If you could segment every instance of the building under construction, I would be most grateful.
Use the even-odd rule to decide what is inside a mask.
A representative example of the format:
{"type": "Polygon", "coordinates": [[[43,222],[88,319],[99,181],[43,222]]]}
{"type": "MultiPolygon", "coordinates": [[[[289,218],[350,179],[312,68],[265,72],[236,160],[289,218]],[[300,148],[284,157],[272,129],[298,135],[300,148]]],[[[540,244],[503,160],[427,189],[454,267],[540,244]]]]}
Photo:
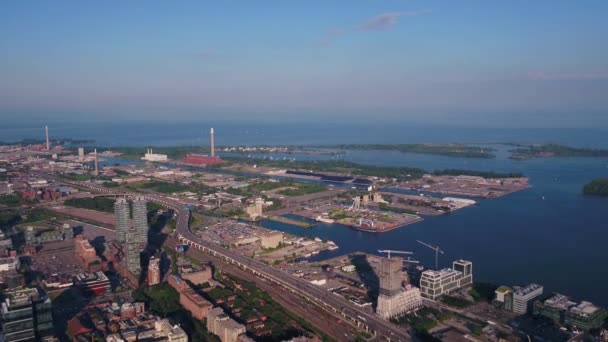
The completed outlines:
{"type": "Polygon", "coordinates": [[[397,317],[418,308],[422,305],[422,300],[419,289],[410,285],[403,286],[403,282],[407,282],[407,277],[403,270],[403,259],[398,257],[387,258],[383,258],[379,274],[379,279],[380,291],[376,311],[378,315],[386,319],[397,317]]]}

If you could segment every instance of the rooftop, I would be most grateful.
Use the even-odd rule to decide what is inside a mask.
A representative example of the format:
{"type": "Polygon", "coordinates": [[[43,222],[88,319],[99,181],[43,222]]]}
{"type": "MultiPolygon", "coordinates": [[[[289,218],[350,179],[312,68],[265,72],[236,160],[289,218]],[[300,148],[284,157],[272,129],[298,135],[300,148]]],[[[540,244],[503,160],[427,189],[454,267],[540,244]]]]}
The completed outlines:
{"type": "Polygon", "coordinates": [[[548,306],[554,308],[565,310],[572,306],[576,305],[576,303],[572,301],[570,301],[570,299],[564,295],[557,293],[543,303],[545,304],[543,305],[548,306]]]}
{"type": "Polygon", "coordinates": [[[510,287],[506,286],[502,286],[498,287],[495,291],[496,292],[505,294],[504,293],[512,292],[511,291],[513,290],[510,287]]]}
{"type": "Polygon", "coordinates": [[[591,303],[586,301],[582,301],[581,303],[575,306],[570,308],[570,312],[574,314],[586,317],[593,315],[593,314],[598,311],[602,309],[598,307],[591,303]]]}
{"type": "Polygon", "coordinates": [[[514,293],[517,295],[522,296],[524,296],[532,292],[543,288],[542,286],[538,284],[533,283],[523,287],[518,287],[516,288],[514,293]]]}

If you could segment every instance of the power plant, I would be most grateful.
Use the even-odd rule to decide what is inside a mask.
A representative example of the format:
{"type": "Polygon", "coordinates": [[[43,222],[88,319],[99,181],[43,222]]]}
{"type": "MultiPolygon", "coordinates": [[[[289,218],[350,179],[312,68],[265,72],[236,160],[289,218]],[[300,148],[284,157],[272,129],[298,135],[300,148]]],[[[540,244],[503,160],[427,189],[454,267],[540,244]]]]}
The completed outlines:
{"type": "Polygon", "coordinates": [[[214,130],[212,127],[210,130],[210,155],[194,154],[189,154],[185,156],[182,162],[188,164],[204,166],[220,164],[223,162],[219,157],[215,156],[214,130]]]}

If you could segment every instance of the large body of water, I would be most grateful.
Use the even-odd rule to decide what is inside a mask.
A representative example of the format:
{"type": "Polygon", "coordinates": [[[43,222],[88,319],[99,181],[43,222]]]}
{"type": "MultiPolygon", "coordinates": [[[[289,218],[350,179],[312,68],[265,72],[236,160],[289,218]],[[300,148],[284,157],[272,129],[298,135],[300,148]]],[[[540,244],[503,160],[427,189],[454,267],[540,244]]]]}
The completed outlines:
{"type": "MultiPolygon", "coordinates": [[[[608,293],[605,289],[608,281],[608,254],[605,249],[608,238],[608,199],[581,195],[581,187],[592,178],[608,177],[608,158],[558,158],[515,161],[508,159],[508,147],[501,144],[497,159],[468,159],[394,152],[350,151],[339,158],[367,164],[411,166],[428,169],[459,168],[508,172],[521,172],[530,178],[530,189],[498,199],[482,200],[476,205],[444,216],[428,217],[422,222],[381,234],[364,233],[338,225],[320,225],[306,229],[273,222],[263,222],[265,226],[304,236],[316,236],[335,241],[340,247],[337,251],[321,253],[315,260],[356,251],[375,252],[379,249],[411,250],[427,267],[434,264],[434,253],[415,242],[419,240],[440,246],[446,253],[440,257],[441,266],[448,266],[453,259],[464,258],[473,261],[476,280],[512,285],[536,282],[544,285],[547,291],[555,291],[608,306],[608,293]]],[[[577,146],[608,148],[608,131],[600,129],[494,129],[393,125],[318,124],[291,125],[241,125],[215,124],[217,145],[373,143],[424,143],[472,142],[481,143],[508,142],[539,143],[550,141],[577,146]]],[[[90,125],[65,123],[50,127],[52,136],[95,139],[98,146],[207,145],[209,123],[102,124],[90,125]]],[[[43,137],[43,128],[26,125],[0,128],[0,141],[43,137]]],[[[299,158],[331,158],[327,156],[295,156],[299,158]]]]}

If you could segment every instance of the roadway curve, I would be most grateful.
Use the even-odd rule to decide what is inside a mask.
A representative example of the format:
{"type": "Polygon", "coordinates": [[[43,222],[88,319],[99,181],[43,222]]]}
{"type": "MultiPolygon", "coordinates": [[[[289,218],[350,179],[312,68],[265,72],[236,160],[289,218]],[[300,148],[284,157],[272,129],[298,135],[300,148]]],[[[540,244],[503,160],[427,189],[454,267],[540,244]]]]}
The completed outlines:
{"type": "Polygon", "coordinates": [[[191,214],[189,209],[181,203],[161,196],[130,192],[120,192],[107,188],[84,182],[75,182],[59,180],[64,183],[86,188],[103,193],[129,197],[142,196],[148,201],[157,203],[175,209],[177,217],[176,231],[181,242],[212,255],[230,262],[261,277],[277,283],[315,303],[326,310],[338,313],[355,325],[371,333],[388,341],[412,341],[411,337],[407,331],[387,321],[356,306],[346,299],[283,271],[261,262],[215,244],[203,240],[197,236],[190,230],[189,223],[191,214]]]}

